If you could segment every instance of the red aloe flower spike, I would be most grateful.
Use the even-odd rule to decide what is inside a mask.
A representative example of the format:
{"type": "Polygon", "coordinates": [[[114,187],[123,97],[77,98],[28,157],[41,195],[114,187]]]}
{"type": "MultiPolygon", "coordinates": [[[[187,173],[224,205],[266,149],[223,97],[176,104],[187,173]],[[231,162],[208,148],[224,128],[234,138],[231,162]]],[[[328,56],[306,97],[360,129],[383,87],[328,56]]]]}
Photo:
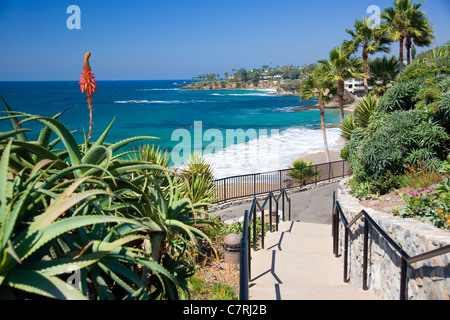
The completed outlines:
{"type": "Polygon", "coordinates": [[[85,55],[83,72],[81,73],[80,88],[82,93],[86,92],[88,106],[90,113],[90,119],[89,132],[87,140],[87,143],[89,143],[92,134],[93,118],[92,116],[93,108],[92,94],[98,91],[96,87],[96,83],[95,76],[90,67],[89,60],[91,53],[87,52],[85,55]]]}

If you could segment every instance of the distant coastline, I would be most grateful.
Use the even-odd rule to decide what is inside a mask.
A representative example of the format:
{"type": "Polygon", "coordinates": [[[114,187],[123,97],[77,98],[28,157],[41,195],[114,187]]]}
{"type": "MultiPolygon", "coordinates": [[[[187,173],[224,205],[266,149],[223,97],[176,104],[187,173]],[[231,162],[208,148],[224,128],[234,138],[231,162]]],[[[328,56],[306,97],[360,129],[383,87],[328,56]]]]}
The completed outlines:
{"type": "MultiPolygon", "coordinates": [[[[221,90],[255,90],[268,91],[273,94],[276,95],[300,96],[298,88],[299,82],[295,80],[286,80],[282,81],[272,80],[246,81],[224,81],[218,80],[216,81],[211,81],[193,82],[180,88],[180,90],[212,90],[216,91],[221,90]]],[[[346,110],[353,111],[360,98],[346,91],[344,98],[344,107],[346,110]]],[[[306,106],[293,107],[290,111],[305,111],[319,109],[319,105],[317,104],[304,105],[306,106]]],[[[324,109],[336,109],[340,107],[337,96],[331,103],[326,105],[324,109]]]]}
{"type": "Polygon", "coordinates": [[[289,81],[265,80],[253,81],[219,81],[210,81],[194,82],[179,89],[182,90],[267,90],[272,92],[277,95],[284,95],[299,96],[298,89],[296,88],[291,89],[289,86],[296,85],[292,82],[295,80],[289,81]]]}

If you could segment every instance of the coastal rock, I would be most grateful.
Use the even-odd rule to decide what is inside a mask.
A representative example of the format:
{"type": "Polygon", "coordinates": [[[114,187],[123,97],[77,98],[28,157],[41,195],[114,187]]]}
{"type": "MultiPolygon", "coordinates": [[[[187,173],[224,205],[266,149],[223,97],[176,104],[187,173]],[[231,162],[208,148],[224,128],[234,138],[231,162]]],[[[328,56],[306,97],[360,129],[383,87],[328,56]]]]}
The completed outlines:
{"type": "Polygon", "coordinates": [[[261,80],[259,81],[250,81],[246,82],[232,81],[220,81],[198,82],[194,82],[188,85],[181,88],[181,90],[240,90],[238,89],[247,90],[273,90],[274,94],[283,95],[298,95],[298,92],[295,90],[286,90],[281,87],[279,81],[267,80],[261,80]]]}

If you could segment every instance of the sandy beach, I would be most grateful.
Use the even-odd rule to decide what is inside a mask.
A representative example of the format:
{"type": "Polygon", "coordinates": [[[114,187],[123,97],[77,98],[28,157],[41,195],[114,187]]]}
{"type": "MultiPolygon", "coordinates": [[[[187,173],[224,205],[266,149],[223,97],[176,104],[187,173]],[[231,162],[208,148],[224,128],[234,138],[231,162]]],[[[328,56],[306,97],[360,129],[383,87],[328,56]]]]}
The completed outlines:
{"type": "MultiPolygon", "coordinates": [[[[316,165],[320,164],[327,163],[326,156],[325,152],[321,152],[319,153],[311,154],[301,157],[302,158],[306,161],[313,161],[313,164],[316,165]]],[[[330,154],[331,162],[336,161],[342,160],[341,156],[339,151],[330,151],[330,154]]]]}

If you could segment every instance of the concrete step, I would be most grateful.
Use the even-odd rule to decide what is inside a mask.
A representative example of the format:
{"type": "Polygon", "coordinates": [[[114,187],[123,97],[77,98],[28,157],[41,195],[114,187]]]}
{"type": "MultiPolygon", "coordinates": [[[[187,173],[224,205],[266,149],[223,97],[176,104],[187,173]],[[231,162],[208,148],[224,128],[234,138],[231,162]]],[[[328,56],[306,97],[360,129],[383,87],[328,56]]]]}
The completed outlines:
{"type": "Polygon", "coordinates": [[[343,282],[343,267],[342,260],[334,257],[332,250],[331,225],[299,222],[282,222],[279,226],[279,231],[267,235],[265,239],[265,248],[252,252],[251,278],[249,295],[251,300],[376,300],[377,298],[372,291],[364,291],[359,287],[343,282]]]}

